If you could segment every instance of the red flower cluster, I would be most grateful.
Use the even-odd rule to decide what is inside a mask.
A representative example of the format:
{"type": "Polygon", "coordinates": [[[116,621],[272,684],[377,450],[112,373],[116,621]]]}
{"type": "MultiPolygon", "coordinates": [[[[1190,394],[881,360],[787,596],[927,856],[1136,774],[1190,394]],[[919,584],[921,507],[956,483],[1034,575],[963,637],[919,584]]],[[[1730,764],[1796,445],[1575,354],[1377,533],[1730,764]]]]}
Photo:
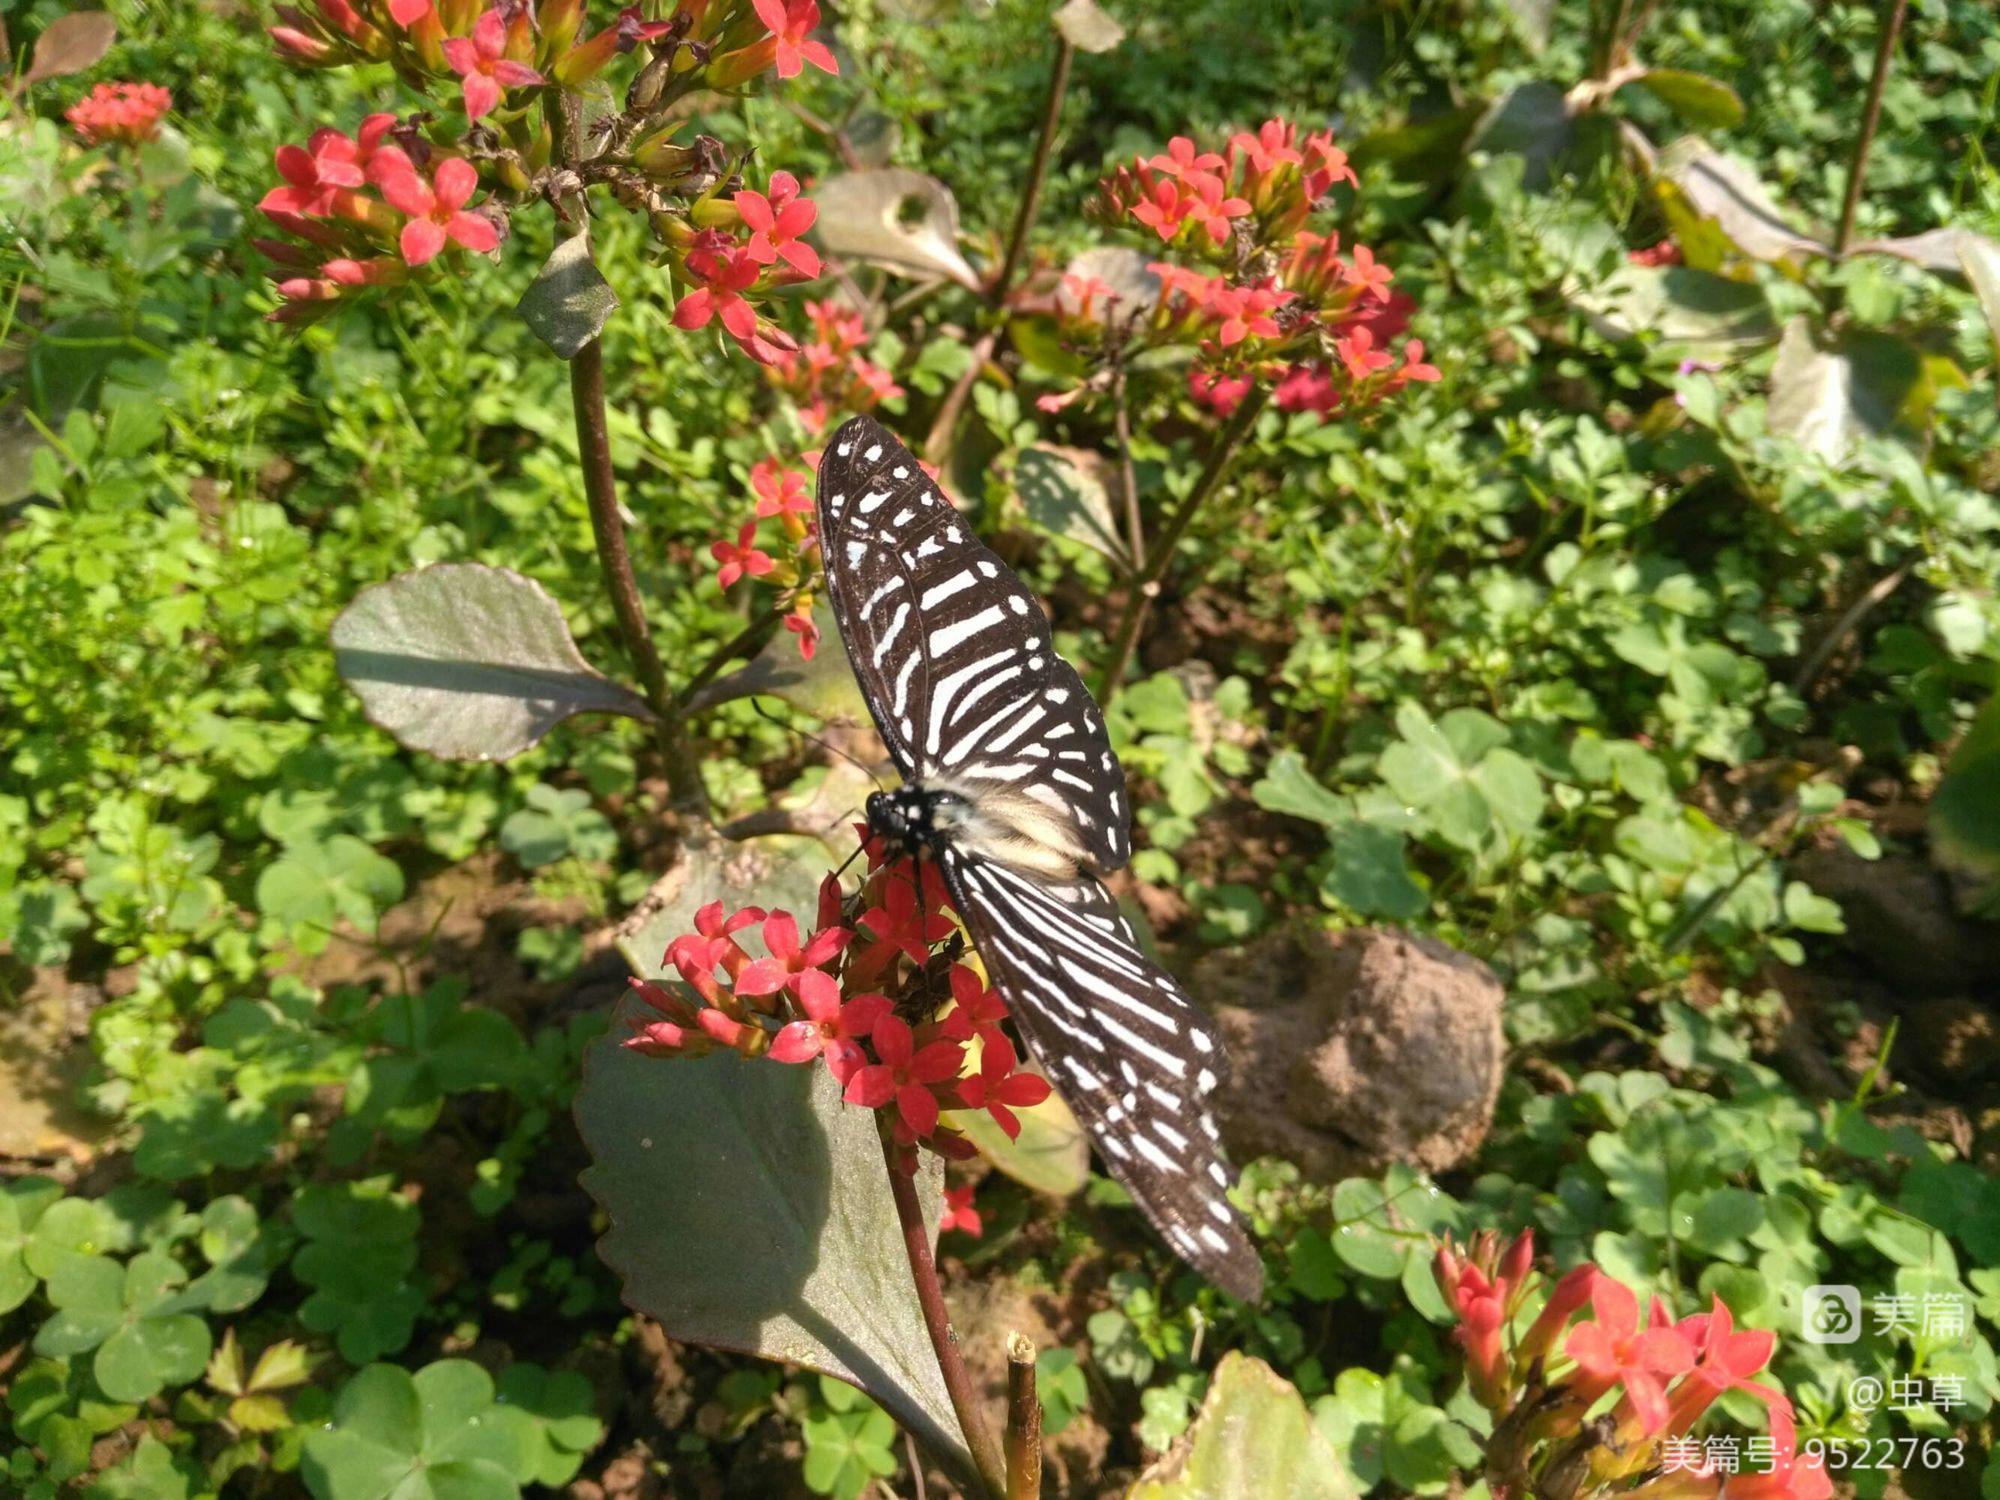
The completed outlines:
{"type": "Polygon", "coordinates": [[[275,154],[282,185],[265,194],[259,209],[292,240],[257,240],[263,254],[282,266],[309,273],[279,280],[284,305],[269,315],[275,322],[304,323],[323,315],[337,300],[367,287],[401,283],[453,245],[477,252],[493,251],[500,243],[500,215],[467,209],[479,183],[477,169],[466,159],[434,152],[418,133],[398,127],[394,116],[382,112],[366,118],[353,138],[328,127],[314,132],[305,146],[284,145],[275,154]]]}
{"type": "Polygon", "coordinates": [[[805,469],[792,468],[772,457],[754,463],[749,477],[755,500],[755,517],[740,524],[733,540],[725,537],[710,543],[709,552],[718,564],[718,582],[725,591],[743,578],[766,578],[787,592],[783,625],[798,638],[802,656],[810,662],[817,648],[820,633],[813,619],[814,589],[818,579],[811,562],[817,546],[813,501],[807,489],[811,470],[817,466],[817,452],[801,455],[805,469]],[[758,545],[759,523],[774,519],[779,523],[782,535],[778,556],[758,545]]]}
{"type": "MultiPolygon", "coordinates": [[[[267,241],[267,252],[296,274],[281,279],[280,322],[309,322],[361,287],[401,282],[452,244],[481,251],[497,248],[512,208],[540,196],[555,151],[547,112],[534,107],[546,89],[577,90],[621,55],[638,51],[654,79],[674,78],[677,86],[737,87],[766,70],[791,78],[806,64],[837,72],[832,54],[809,34],[820,18],[815,0],[675,0],[659,20],[628,4],[597,32],[584,35],[586,0],[302,0],[279,6],[272,37],[286,59],[309,68],[385,62],[411,87],[453,97],[467,129],[446,128],[422,113],[402,128],[388,115],[371,115],[354,139],[326,128],[278,155],[282,184],[265,199],[265,212],[303,245],[267,241]],[[502,196],[469,207],[482,182],[502,196]]],[[[818,274],[818,256],[800,240],[816,215],[790,174],[776,173],[764,191],[713,197],[722,148],[710,140],[697,149],[672,145],[676,124],[641,112],[622,127],[640,138],[621,142],[624,175],[610,180],[620,201],[645,210],[672,253],[675,277],[689,289],[675,313],[678,326],[695,330],[717,320],[743,350],[764,363],[797,349],[789,335],[760,320],[753,302],[774,285],[818,274]]]]}
{"type": "Polygon", "coordinates": [[[1719,1299],[1708,1312],[1674,1320],[1655,1298],[1643,1317],[1631,1290],[1585,1263],[1548,1288],[1523,1331],[1534,1276],[1532,1235],[1525,1231],[1504,1248],[1489,1230],[1462,1250],[1445,1240],[1435,1255],[1434,1276],[1460,1319],[1454,1335],[1463,1352],[1468,1387],[1497,1420],[1485,1464],[1497,1492],[1556,1469],[1583,1476],[1573,1494],[1613,1493],[1662,1500],[1826,1500],[1833,1490],[1819,1458],[1799,1455],[1794,1410],[1782,1390],[1752,1379],[1770,1359],[1775,1337],[1767,1331],[1739,1330],[1719,1299]],[[1683,1438],[1714,1402],[1730,1390],[1744,1390],[1766,1406],[1771,1466],[1725,1477],[1705,1470],[1669,1470],[1661,1463],[1664,1445],[1683,1438]],[[1609,1397],[1605,1417],[1585,1421],[1609,1397]]]}
{"type": "Polygon", "coordinates": [[[983,1235],[983,1218],[974,1205],[975,1188],[971,1184],[954,1188],[946,1187],[943,1193],[943,1209],[939,1221],[939,1233],[956,1231],[977,1239],[983,1235]]]}
{"type": "Polygon", "coordinates": [[[862,315],[829,299],[804,304],[812,332],[805,343],[780,353],[769,365],[772,381],[792,399],[808,432],[819,435],[837,415],[865,413],[905,393],[888,372],[860,354],[869,339],[862,315]]]}
{"type": "MultiPolygon", "coordinates": [[[[1306,229],[1309,215],[1336,184],[1357,182],[1345,156],[1324,131],[1303,137],[1289,121],[1273,120],[1229,139],[1226,154],[1201,150],[1188,138],[1175,137],[1166,152],[1121,168],[1103,183],[1094,211],[1103,218],[1140,224],[1193,263],[1161,261],[1148,265],[1161,286],[1150,316],[1113,318],[1098,311],[1110,288],[1088,277],[1066,276],[1055,306],[1071,342],[1086,343],[1094,326],[1103,325],[1105,337],[1134,337],[1150,346],[1194,344],[1198,355],[1187,379],[1194,400],[1223,414],[1231,413],[1251,391],[1267,383],[1280,409],[1326,414],[1379,400],[1410,382],[1439,379],[1419,340],[1408,341],[1397,355],[1388,345],[1407,325],[1411,300],[1390,292],[1391,272],[1362,244],[1343,256],[1338,236],[1306,229]]],[[[1043,410],[1059,410],[1081,392],[1041,397],[1043,410]]]]}
{"type": "Polygon", "coordinates": [[[154,84],[122,81],[101,83],[64,113],[64,117],[88,145],[115,142],[138,145],[155,138],[161,119],[172,106],[169,90],[154,84]]]}
{"type": "Polygon", "coordinates": [[[1628,262],[1633,265],[1648,268],[1679,265],[1683,263],[1683,253],[1677,242],[1670,237],[1647,247],[1630,250],[1627,255],[1628,262]]]}
{"type": "Polygon", "coordinates": [[[665,955],[687,990],[634,979],[634,990],[662,1018],[638,1024],[626,1045],[651,1055],[698,1055],[719,1046],[793,1065],[823,1059],[848,1102],[883,1113],[908,1168],[919,1144],[956,1159],[971,1155],[970,1143],[941,1119],[943,1110],[986,1111],[1011,1138],[1021,1129],[1015,1110],[1040,1103],[1051,1092],[1045,1079],[1021,1070],[1013,1044],[1001,1027],[1005,1007],[974,970],[955,963],[948,972],[948,1010],[929,995],[926,966],[933,946],[957,930],[934,867],[871,862],[872,873],[849,921],[836,876],[822,884],[815,930],[803,939],[793,914],[748,907],[730,914],[716,901],[698,911],[695,931],[676,938],[665,955]],[[735,935],[759,923],[766,957],[752,959],[735,935]]]}

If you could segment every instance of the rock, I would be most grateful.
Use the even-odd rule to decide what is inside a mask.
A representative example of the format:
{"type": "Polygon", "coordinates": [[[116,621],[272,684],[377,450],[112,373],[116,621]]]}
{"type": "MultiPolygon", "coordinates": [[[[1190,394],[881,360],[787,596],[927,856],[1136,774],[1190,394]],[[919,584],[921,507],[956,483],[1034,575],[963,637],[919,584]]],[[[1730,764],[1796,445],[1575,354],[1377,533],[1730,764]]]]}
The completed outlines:
{"type": "Polygon", "coordinates": [[[1920,1063],[1942,1082],[1955,1085],[1971,1084],[2000,1066],[2000,1021],[1991,1010],[1965,998],[1941,998],[1923,1001],[1910,1014],[1910,1036],[1920,1063]]]}
{"type": "Polygon", "coordinates": [[[1899,991],[1905,1004],[1911,997],[1991,994],[2000,978],[2000,926],[1958,916],[1948,878],[1918,857],[1888,853],[1875,861],[1863,860],[1843,843],[1810,849],[1793,861],[1789,873],[1841,906],[1847,929],[1843,943],[1899,991]]]}
{"type": "Polygon", "coordinates": [[[1212,1006],[1231,1060],[1231,1076],[1215,1096],[1225,1141],[1238,1161],[1269,1154],[1289,1158],[1309,1178],[1323,1182],[1377,1173],[1398,1160],[1435,1174],[1466,1162],[1486,1139],[1504,1065],[1503,988],[1486,966],[1438,941],[1391,930],[1359,929],[1337,933],[1315,930],[1276,932],[1241,949],[1212,954],[1195,968],[1193,991],[1212,1006]]]}

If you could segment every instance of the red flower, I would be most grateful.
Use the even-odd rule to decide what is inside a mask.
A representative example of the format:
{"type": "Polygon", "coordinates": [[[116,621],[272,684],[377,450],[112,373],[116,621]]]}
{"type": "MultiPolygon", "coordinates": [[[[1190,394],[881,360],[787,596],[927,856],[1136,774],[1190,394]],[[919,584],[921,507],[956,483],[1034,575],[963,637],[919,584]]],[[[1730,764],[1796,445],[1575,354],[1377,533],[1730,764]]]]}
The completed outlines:
{"type": "Polygon", "coordinates": [[[407,29],[433,14],[432,0],[389,0],[388,8],[392,19],[399,25],[407,29]]]}
{"type": "Polygon", "coordinates": [[[1220,320],[1219,341],[1224,348],[1235,346],[1248,336],[1275,340],[1283,332],[1272,313],[1292,299],[1291,292],[1269,287],[1225,287],[1216,291],[1208,309],[1210,316],[1220,320]]]}
{"type": "Polygon", "coordinates": [[[1670,236],[1649,247],[1628,251],[1628,261],[1635,266],[1646,267],[1671,266],[1681,264],[1683,259],[1681,248],[1670,236]]]}
{"type": "Polygon", "coordinates": [[[674,938],[666,952],[666,959],[691,981],[696,974],[709,974],[720,965],[734,978],[749,962],[748,954],[732,939],[736,931],[766,918],[763,908],[746,907],[725,918],[723,903],[717,899],[701,907],[695,916],[696,932],[674,938]]]}
{"type": "Polygon", "coordinates": [[[736,247],[721,255],[697,252],[688,256],[688,269],[707,283],[683,295],[672,319],[677,327],[687,330],[700,329],[718,315],[726,331],[742,345],[757,336],[756,312],[741,294],[755,284],[761,272],[760,264],[745,250],[736,247]]]}
{"type": "Polygon", "coordinates": [[[813,659],[821,633],[809,610],[798,610],[787,613],[783,618],[784,628],[798,637],[802,659],[809,662],[813,659]]]}
{"type": "Polygon", "coordinates": [[[1497,1237],[1489,1230],[1476,1237],[1463,1256],[1448,1239],[1440,1244],[1433,1265],[1434,1278],[1460,1320],[1453,1336],[1464,1351],[1468,1381],[1478,1401],[1496,1411],[1506,1403],[1509,1361],[1503,1342],[1504,1332],[1525,1292],[1533,1255],[1532,1235],[1525,1230],[1501,1254],[1497,1237]]]}
{"type": "Polygon", "coordinates": [[[752,466],[751,484],[756,497],[755,513],[760,518],[790,515],[811,516],[813,509],[812,499],[806,494],[806,477],[796,470],[784,470],[776,459],[764,459],[752,466]]]}
{"type": "Polygon", "coordinates": [[[890,1014],[890,1001],[880,994],[860,994],[842,1004],[836,980],[817,968],[803,975],[797,989],[798,1003],[806,1018],[780,1028],[767,1054],[778,1062],[797,1064],[824,1055],[836,1081],[846,1085],[867,1059],[859,1044],[890,1014]]]}
{"type": "Polygon", "coordinates": [[[1296,138],[1296,127],[1283,119],[1272,119],[1260,126],[1257,133],[1239,132],[1231,137],[1229,144],[1232,154],[1239,152],[1245,156],[1256,173],[1265,174],[1280,164],[1301,165],[1304,159],[1293,143],[1296,138]]]}
{"type": "Polygon", "coordinates": [[[1162,241],[1172,241],[1195,204],[1194,196],[1184,187],[1168,177],[1147,183],[1142,177],[1143,194],[1129,209],[1132,218],[1155,231],[1162,241]]]}
{"type": "Polygon", "coordinates": [[[1188,379],[1190,396],[1199,403],[1224,416],[1232,414],[1255,383],[1249,374],[1227,376],[1199,369],[1190,371],[1188,379]]]}
{"type": "Polygon", "coordinates": [[[1002,1035],[992,1035],[983,1042],[979,1072],[958,1081],[957,1092],[962,1107],[986,1110],[1011,1141],[1019,1136],[1020,1123],[1013,1109],[1030,1107],[1046,1100],[1052,1091],[1048,1081],[1037,1074],[1017,1071],[1017,1060],[1011,1043],[1002,1035]]]}
{"type": "Polygon", "coordinates": [[[1213,177],[1193,180],[1194,198],[1184,209],[1185,216],[1207,231],[1213,244],[1220,245],[1230,236],[1229,220],[1248,214],[1251,210],[1249,202],[1241,197],[1225,197],[1222,183],[1213,177]]]}
{"type": "Polygon", "coordinates": [[[1789,1429],[1792,1412],[1790,1401],[1781,1390],[1751,1379],[1770,1359],[1775,1343],[1775,1334],[1765,1330],[1735,1330],[1729,1309],[1717,1298],[1708,1314],[1694,1314],[1678,1323],[1675,1330],[1687,1338],[1695,1352],[1693,1369],[1675,1388],[1671,1403],[1670,1423],[1675,1431],[1686,1431],[1724,1392],[1742,1389],[1764,1403],[1776,1431],[1781,1422],[1789,1429]]]}
{"type": "Polygon", "coordinates": [[[1376,347],[1373,332],[1365,325],[1356,325],[1336,341],[1336,350],[1352,380],[1359,383],[1393,364],[1392,358],[1386,351],[1376,347]]]}
{"type": "Polygon", "coordinates": [[[1346,266],[1346,280],[1358,289],[1363,298],[1372,293],[1378,300],[1387,300],[1389,295],[1388,286],[1394,275],[1389,268],[1376,260],[1371,250],[1365,245],[1355,245],[1351,262],[1346,266]]]}
{"type": "Polygon", "coordinates": [[[752,520],[741,525],[735,544],[721,539],[711,544],[710,553],[719,564],[718,583],[726,590],[743,576],[759,577],[770,573],[776,565],[770,556],[751,545],[757,526],[752,520]]]}
{"type": "Polygon", "coordinates": [[[753,0],[753,7],[758,18],[772,34],[776,44],[774,53],[776,72],[781,80],[799,75],[805,62],[830,74],[839,74],[838,65],[828,47],[808,35],[820,21],[818,0],[753,0]]]}
{"type": "Polygon", "coordinates": [[[764,919],[763,938],[769,956],[751,961],[735,977],[734,992],[742,997],[770,994],[786,988],[801,994],[800,983],[806,976],[819,971],[845,948],[852,935],[851,930],[837,925],[816,932],[802,948],[796,919],[788,912],[777,910],[764,919]]]}
{"type": "Polygon", "coordinates": [[[1403,365],[1397,372],[1397,381],[1435,382],[1441,379],[1441,373],[1434,365],[1424,362],[1425,347],[1423,341],[1413,338],[1403,345],[1403,365]]]}
{"type": "Polygon", "coordinates": [[[1641,1327],[1637,1298],[1621,1283],[1601,1274],[1594,1278],[1590,1298],[1595,1320],[1578,1324],[1570,1333],[1563,1348],[1578,1365],[1566,1382],[1586,1408],[1617,1384],[1623,1386],[1643,1435],[1659,1433],[1668,1423],[1669,1409],[1662,1377],[1683,1374],[1694,1365],[1694,1352],[1691,1337],[1668,1324],[1659,1301],[1653,1301],[1645,1327],[1641,1327]]]}
{"type": "Polygon", "coordinates": [[[1359,187],[1358,178],[1352,170],[1345,152],[1333,145],[1331,133],[1321,132],[1307,138],[1306,151],[1315,158],[1316,165],[1307,171],[1302,185],[1308,201],[1316,200],[1327,192],[1335,182],[1343,181],[1354,187],[1359,187]]]}
{"type": "Polygon", "coordinates": [[[1288,368],[1274,389],[1273,402],[1282,411],[1310,411],[1325,415],[1329,414],[1338,406],[1339,394],[1331,375],[1324,367],[1315,363],[1294,365],[1288,368]]]}
{"type": "Polygon", "coordinates": [[[948,978],[955,1005],[941,1023],[942,1034],[963,1041],[970,1041],[977,1037],[986,1042],[1008,1042],[1000,1024],[1008,1017],[1007,1005],[995,989],[987,987],[975,971],[963,965],[953,964],[948,978]]]}
{"type": "Polygon", "coordinates": [[[112,141],[136,145],[151,140],[157,134],[160,118],[172,107],[170,91],[156,84],[120,81],[100,83],[66,112],[64,116],[88,145],[112,141]]]}
{"type": "Polygon", "coordinates": [[[469,37],[444,38],[441,45],[445,62],[461,77],[463,101],[468,120],[478,120],[500,103],[504,88],[539,86],[547,81],[535,68],[505,56],[508,43],[507,24],[498,8],[480,14],[469,37]]]}
{"type": "Polygon", "coordinates": [[[499,243],[498,231],[490,220],[463,209],[478,185],[476,169],[465,159],[453,157],[439,161],[428,186],[415,171],[386,173],[380,185],[383,197],[396,209],[411,217],[400,234],[400,249],[405,260],[412,268],[430,262],[452,241],[475,252],[492,251],[499,243]]]}
{"type": "Polygon", "coordinates": [[[943,1208],[938,1225],[940,1233],[956,1231],[978,1239],[983,1233],[983,1222],[974,1204],[975,1187],[969,1184],[957,1188],[945,1187],[943,1194],[943,1208]]]}
{"type": "Polygon", "coordinates": [[[770,178],[768,194],[745,190],[736,193],[733,200],[744,224],[754,232],[747,248],[751,259],[766,266],[781,258],[805,277],[818,277],[821,267],[816,251],[798,239],[816,222],[817,207],[809,200],[799,196],[799,184],[790,172],[779,171],[770,178]]]}
{"type": "Polygon", "coordinates": [[[275,153],[276,168],[287,185],[270,190],[260,202],[259,208],[268,215],[285,214],[324,216],[331,212],[338,192],[363,186],[365,176],[357,144],[338,131],[324,128],[313,132],[306,147],[283,145],[275,153]]]}
{"type": "Polygon", "coordinates": [[[891,1013],[874,1022],[871,1039],[879,1062],[860,1067],[848,1079],[843,1097],[849,1102],[874,1110],[893,1104],[902,1124],[917,1138],[928,1136],[938,1127],[939,1107],[931,1086],[955,1079],[963,1063],[963,1046],[952,1040],[935,1040],[918,1049],[909,1025],[891,1013]]]}
{"type": "Polygon", "coordinates": [[[859,920],[861,926],[869,931],[880,945],[901,952],[917,964],[926,962],[931,945],[949,935],[954,928],[952,920],[935,911],[935,902],[920,907],[914,883],[905,875],[892,871],[886,881],[882,905],[865,912],[859,920]]]}
{"type": "Polygon", "coordinates": [[[1143,162],[1143,166],[1183,180],[1189,180],[1219,171],[1224,165],[1223,157],[1213,152],[1197,152],[1192,140],[1182,135],[1170,139],[1167,153],[1155,156],[1143,162]]]}

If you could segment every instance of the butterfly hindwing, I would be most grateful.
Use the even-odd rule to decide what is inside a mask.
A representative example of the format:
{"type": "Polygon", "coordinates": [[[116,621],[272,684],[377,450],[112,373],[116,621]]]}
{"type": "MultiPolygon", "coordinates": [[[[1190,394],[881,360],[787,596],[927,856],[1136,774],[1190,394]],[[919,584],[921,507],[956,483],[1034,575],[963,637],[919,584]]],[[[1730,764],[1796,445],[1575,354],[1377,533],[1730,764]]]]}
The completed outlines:
{"type": "Polygon", "coordinates": [[[1123,771],[1110,747],[1101,714],[1075,671],[1056,654],[1041,610],[1011,570],[978,539],[904,446],[872,419],[863,417],[842,426],[821,458],[817,482],[819,527],[830,601],[869,708],[904,778],[983,784],[1034,799],[1073,823],[1093,868],[1102,873],[1121,867],[1130,857],[1128,804],[1123,771]]]}
{"type": "Polygon", "coordinates": [[[1249,1301],[1261,1294],[1262,1266],[1226,1199],[1231,1181],[1207,1098],[1219,1081],[1225,1058],[1211,1021],[1190,1001],[1173,977],[1145,956],[1108,890],[1090,875],[1055,885],[948,847],[940,861],[955,903],[1031,1051],[1118,1178],[1177,1254],[1225,1290],[1249,1301]]]}

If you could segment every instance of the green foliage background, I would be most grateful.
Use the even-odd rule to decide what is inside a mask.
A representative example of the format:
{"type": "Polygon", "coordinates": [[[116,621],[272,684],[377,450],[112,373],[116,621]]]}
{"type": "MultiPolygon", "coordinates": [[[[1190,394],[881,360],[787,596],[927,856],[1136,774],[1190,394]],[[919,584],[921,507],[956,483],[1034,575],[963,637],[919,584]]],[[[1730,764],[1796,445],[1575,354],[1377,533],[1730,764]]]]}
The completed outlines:
{"type": "MultiPolygon", "coordinates": [[[[1962,1297],[1977,1313],[1963,1337],[1887,1331],[1838,1348],[1779,1342],[1806,1436],[1962,1435],[1969,1467],[1944,1494],[2000,1493],[1989,1446],[2000,1311],[2000,1145],[1992,1071],[1899,1102],[1907,1061],[1879,1012],[1835,992],[1806,1044],[1837,1088],[1803,1083],[1784,1034],[1783,975],[1834,953],[1844,915],[1791,870],[1809,847],[1921,855],[1920,804],[1995,680],[2000,634],[1993,332],[1963,285],[1887,258],[1740,272],[1773,319],[1807,316],[1879,365],[1915,368],[1896,422],[1830,463],[1771,427],[1769,343],[1689,366],[1680,348],[1610,334],[1578,306],[1669,226],[1631,174],[1579,148],[1545,191],[1506,150],[1433,163],[1399,130],[1587,67],[1587,8],[1523,4],[1205,3],[1120,10],[1128,43],[1078,64],[1038,242],[1053,260],[1099,240],[1080,207],[1108,162],[1280,113],[1338,124],[1366,186],[1346,228],[1392,262],[1443,380],[1364,426],[1266,417],[1197,605],[1231,615],[1202,674],[1148,673],[1110,716],[1142,798],[1137,875],[1185,904],[1176,957],[1243,943],[1285,922],[1399,923],[1488,961],[1508,985],[1511,1062],[1493,1137],[1473,1168],[1440,1185],[1406,1172],[1315,1189],[1281,1161],[1253,1166],[1247,1190],[1277,1289],[1264,1309],[1236,1307],[1174,1268],[1104,1182],[1063,1206],[995,1181],[972,1273],[1065,1293],[1076,1311],[1041,1361],[1049,1430],[1102,1428],[1107,1487],[1184,1430],[1224,1349],[1257,1352],[1298,1386],[1357,1489],[1442,1494],[1478,1455],[1483,1416],[1453,1387],[1424,1235],[1535,1224],[1559,1265],[1588,1257],[1689,1312],[1717,1295],[1747,1324],[1791,1329],[1806,1285],[1962,1297]],[[1968,1400],[1951,1415],[1847,1410],[1851,1378],[1957,1375],[1968,1400]],[[1818,673],[1798,670],[1845,605],[1897,568],[1909,570],[1818,673]],[[1287,830],[1289,855],[1252,871],[1226,854],[1246,816],[1287,830]]],[[[591,547],[560,368],[508,312],[547,248],[532,230],[465,277],[292,336],[259,320],[273,301],[248,241],[273,147],[394,96],[388,76],[283,72],[249,12],[115,0],[122,40],[90,75],[38,85],[0,133],[5,408],[0,408],[0,1003],[37,1049],[77,1048],[96,1155],[86,1168],[12,1159],[0,1203],[1,1484],[27,1495],[505,1495],[637,1460],[678,1492],[747,1492],[794,1434],[811,1490],[851,1497],[904,1463],[886,1416],[845,1387],[649,1341],[597,1262],[569,1104],[603,1005],[575,998],[583,940],[640,897],[661,861],[632,725],[570,725],[507,766],[448,766],[403,753],[364,721],[323,643],[332,616],[359,587],[438,559],[500,563],[545,583],[600,667],[621,666],[591,547]],[[120,76],[169,85],[176,129],[123,177],[79,156],[58,116],[89,81],[120,76]],[[402,902],[462,869],[512,902],[505,1005],[402,902]]],[[[610,336],[615,458],[664,655],[693,660],[743,623],[712,583],[705,544],[743,513],[768,395],[749,365],[669,326],[658,272],[630,223],[604,218],[599,257],[626,302],[610,336]]],[[[844,75],[790,95],[825,117],[865,117],[957,195],[974,254],[1003,237],[1030,150],[1048,49],[1046,5],[843,6],[844,75]]],[[[1798,224],[1836,218],[1876,14],[1863,4],[1704,2],[1658,8],[1644,55],[1728,83],[1746,114],[1710,138],[1752,166],[1798,224]]],[[[1885,101],[1860,234],[2000,228],[1995,149],[2000,18],[1974,0],[1917,0],[1885,101]]],[[[1101,441],[1035,410],[1032,360],[1015,385],[979,384],[959,485],[994,529],[1024,530],[1006,475],[1031,441],[1101,441]]],[[[700,725],[711,794],[733,816],[810,788],[793,736],[736,703],[700,725]]],[[[875,344],[926,415],[961,364],[969,308],[942,298],[886,328],[875,344]]],[[[721,104],[706,127],[803,176],[837,169],[829,144],[769,95],[721,104]]],[[[1135,457],[1151,492],[1193,477],[1201,423],[1170,389],[1143,411],[1135,457]]],[[[1059,603],[1106,585],[1101,558],[1031,537],[1025,566],[1059,603]]],[[[1680,129],[1658,97],[1624,89],[1615,108],[1662,141],[1680,129]]],[[[1098,622],[1057,616],[1079,657],[1102,650],[1098,622]]],[[[17,43],[59,12],[38,2],[5,17],[17,43]]]]}

